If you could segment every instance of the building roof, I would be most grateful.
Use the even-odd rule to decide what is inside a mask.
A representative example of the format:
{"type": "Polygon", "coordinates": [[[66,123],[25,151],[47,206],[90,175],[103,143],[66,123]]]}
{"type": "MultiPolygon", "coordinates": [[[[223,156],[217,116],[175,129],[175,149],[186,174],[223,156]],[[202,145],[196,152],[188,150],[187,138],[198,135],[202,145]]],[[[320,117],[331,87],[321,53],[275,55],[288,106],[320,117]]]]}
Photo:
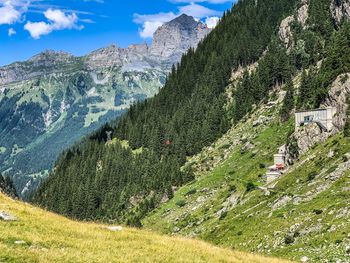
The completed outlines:
{"type": "Polygon", "coordinates": [[[321,108],[315,109],[304,110],[296,111],[296,113],[300,113],[311,112],[324,111],[328,109],[337,109],[334,107],[329,107],[325,108],[321,108]]]}

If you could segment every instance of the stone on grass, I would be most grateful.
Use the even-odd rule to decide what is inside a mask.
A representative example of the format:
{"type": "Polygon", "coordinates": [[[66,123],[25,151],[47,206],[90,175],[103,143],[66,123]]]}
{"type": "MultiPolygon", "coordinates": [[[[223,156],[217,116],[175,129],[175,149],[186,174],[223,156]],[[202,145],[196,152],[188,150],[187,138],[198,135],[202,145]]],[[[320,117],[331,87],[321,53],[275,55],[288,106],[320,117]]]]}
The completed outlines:
{"type": "Polygon", "coordinates": [[[307,262],[309,261],[309,258],[306,256],[304,256],[301,258],[301,262],[304,262],[302,263],[307,262]]]}
{"type": "Polygon", "coordinates": [[[114,231],[122,231],[123,229],[123,227],[119,226],[111,226],[106,228],[109,230],[114,231]]]}
{"type": "Polygon", "coordinates": [[[14,244],[18,245],[22,245],[26,244],[26,242],[22,240],[17,240],[19,241],[15,241],[14,244]]]}
{"type": "Polygon", "coordinates": [[[6,212],[2,211],[0,211],[0,222],[1,220],[6,221],[17,221],[18,219],[14,216],[6,212]]]}

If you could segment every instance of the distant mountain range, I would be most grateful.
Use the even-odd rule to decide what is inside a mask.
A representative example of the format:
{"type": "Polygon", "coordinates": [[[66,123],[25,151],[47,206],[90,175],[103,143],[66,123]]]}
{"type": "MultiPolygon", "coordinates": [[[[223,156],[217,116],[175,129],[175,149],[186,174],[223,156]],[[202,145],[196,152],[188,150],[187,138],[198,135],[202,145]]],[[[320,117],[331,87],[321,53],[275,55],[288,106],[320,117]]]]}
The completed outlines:
{"type": "Polygon", "coordinates": [[[60,152],[87,134],[109,121],[119,116],[133,103],[154,96],[165,83],[166,77],[173,64],[179,62],[183,53],[191,47],[195,47],[211,30],[203,23],[195,21],[193,17],[182,15],[177,18],[163,25],[156,31],[151,45],[144,44],[132,45],[127,48],[120,48],[114,45],[97,50],[83,57],[76,57],[65,52],[45,51],[24,62],[18,62],[0,68],[0,171],[6,174],[13,175],[15,184],[21,195],[25,196],[37,183],[36,179],[46,175],[60,152]]]}

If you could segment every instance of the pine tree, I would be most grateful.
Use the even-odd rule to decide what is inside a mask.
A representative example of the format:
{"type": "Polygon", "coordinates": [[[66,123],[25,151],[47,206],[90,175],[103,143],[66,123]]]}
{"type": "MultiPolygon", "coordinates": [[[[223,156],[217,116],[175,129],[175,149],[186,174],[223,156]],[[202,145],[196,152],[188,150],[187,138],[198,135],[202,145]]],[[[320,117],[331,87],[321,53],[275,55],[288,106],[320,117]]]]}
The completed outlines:
{"type": "Polygon", "coordinates": [[[292,81],[293,80],[288,80],[288,81],[286,84],[286,93],[281,110],[280,114],[281,118],[282,121],[284,122],[288,120],[290,116],[290,113],[293,109],[295,105],[294,100],[294,87],[292,81]]]}

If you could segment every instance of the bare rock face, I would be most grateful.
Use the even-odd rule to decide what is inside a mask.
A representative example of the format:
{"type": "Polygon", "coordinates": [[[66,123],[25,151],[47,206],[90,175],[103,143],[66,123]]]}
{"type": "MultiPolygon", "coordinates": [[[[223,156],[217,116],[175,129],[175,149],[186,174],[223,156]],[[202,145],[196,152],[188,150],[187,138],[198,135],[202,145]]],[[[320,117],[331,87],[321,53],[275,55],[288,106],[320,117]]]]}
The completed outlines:
{"type": "Polygon", "coordinates": [[[196,22],[193,17],[183,14],[177,18],[167,23],[162,26],[155,32],[153,42],[150,48],[150,54],[153,56],[157,56],[163,58],[168,58],[173,56],[177,56],[187,51],[189,47],[196,47],[200,40],[201,40],[211,31],[207,26],[200,22],[196,22]]]}
{"type": "Polygon", "coordinates": [[[339,75],[337,78],[332,84],[328,94],[328,97],[325,102],[321,107],[334,107],[338,110],[333,120],[333,129],[329,132],[325,132],[315,123],[306,126],[301,128],[295,133],[295,137],[299,148],[299,153],[302,154],[308,151],[313,145],[317,143],[324,142],[328,138],[333,135],[343,130],[345,125],[346,119],[346,112],[348,107],[347,103],[347,99],[350,94],[350,73],[339,75]]]}
{"type": "Polygon", "coordinates": [[[309,0],[302,0],[302,6],[297,10],[296,15],[297,16],[289,16],[284,19],[281,23],[279,29],[279,36],[280,40],[284,43],[287,48],[291,47],[292,38],[291,23],[296,20],[300,23],[303,28],[307,27],[306,26],[306,22],[309,16],[308,14],[309,6],[309,0]]]}
{"type": "Polygon", "coordinates": [[[300,22],[303,27],[303,29],[306,25],[307,20],[309,16],[308,12],[309,8],[309,0],[304,0],[302,1],[303,5],[298,9],[297,14],[297,21],[300,22]]]}
{"type": "Polygon", "coordinates": [[[333,129],[333,133],[339,132],[344,129],[345,124],[346,120],[346,112],[348,107],[347,103],[347,99],[350,94],[350,75],[349,73],[343,74],[339,76],[332,84],[329,93],[328,97],[325,102],[323,106],[330,107],[337,107],[337,113],[333,121],[334,128],[333,129]]]}
{"type": "Polygon", "coordinates": [[[350,18],[350,1],[348,0],[333,0],[330,7],[334,20],[339,24],[342,20],[344,18],[349,20],[350,18]]]}
{"type": "Polygon", "coordinates": [[[21,81],[36,77],[49,72],[51,73],[57,71],[59,71],[62,65],[70,64],[74,64],[75,58],[71,54],[63,52],[58,52],[50,50],[47,50],[31,58],[25,62],[17,62],[7,66],[0,67],[0,85],[3,85],[14,82],[21,81]]]}
{"type": "Polygon", "coordinates": [[[290,16],[282,20],[279,30],[279,37],[286,47],[289,47],[291,41],[292,35],[290,24],[290,23],[294,21],[294,17],[292,16],[290,16]]]}
{"type": "Polygon", "coordinates": [[[299,150],[299,153],[302,154],[306,153],[314,144],[326,141],[327,139],[331,134],[332,133],[323,132],[321,128],[315,123],[313,123],[299,129],[295,134],[295,138],[296,138],[299,150]]]}

